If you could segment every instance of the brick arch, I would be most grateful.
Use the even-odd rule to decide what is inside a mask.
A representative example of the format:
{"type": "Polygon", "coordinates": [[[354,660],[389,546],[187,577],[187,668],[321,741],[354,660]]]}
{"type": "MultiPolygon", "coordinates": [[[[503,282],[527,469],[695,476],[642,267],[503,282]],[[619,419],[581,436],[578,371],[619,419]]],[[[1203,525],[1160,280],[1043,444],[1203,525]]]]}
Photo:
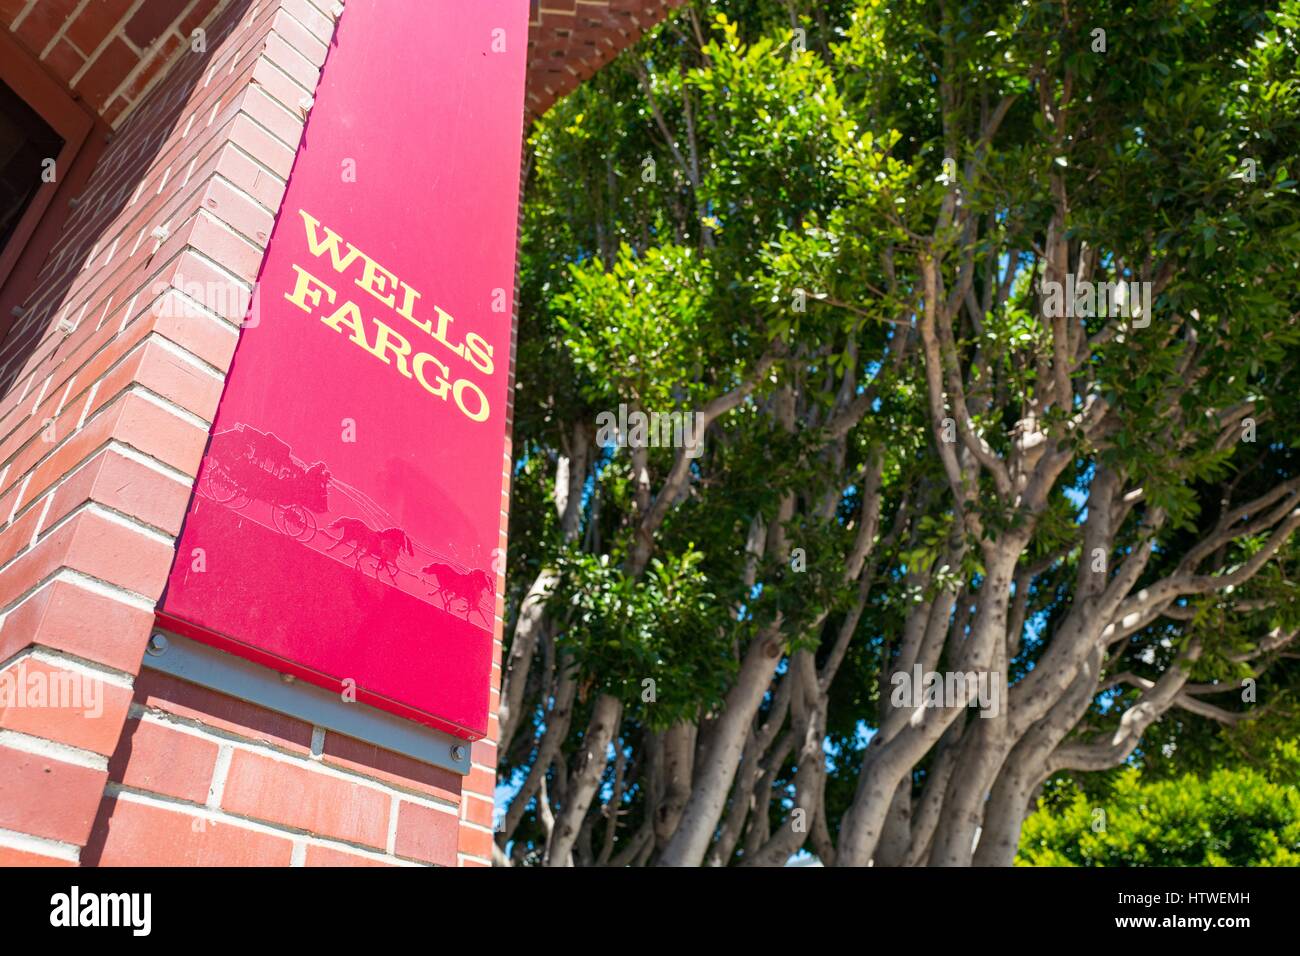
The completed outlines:
{"type": "Polygon", "coordinates": [[[529,61],[526,98],[526,114],[530,120],[543,114],[557,101],[572,91],[664,17],[668,11],[682,5],[685,0],[530,0],[529,61]]]}

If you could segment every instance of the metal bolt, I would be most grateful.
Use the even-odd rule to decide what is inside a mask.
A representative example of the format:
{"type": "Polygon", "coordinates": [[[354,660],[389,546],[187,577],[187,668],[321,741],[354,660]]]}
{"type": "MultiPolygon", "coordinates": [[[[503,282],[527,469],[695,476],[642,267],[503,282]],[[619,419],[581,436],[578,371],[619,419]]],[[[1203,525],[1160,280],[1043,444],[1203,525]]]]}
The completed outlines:
{"type": "Polygon", "coordinates": [[[283,673],[279,676],[283,683],[288,684],[294,683],[296,679],[295,675],[287,673],[283,673]]]}
{"type": "Polygon", "coordinates": [[[166,637],[162,633],[156,632],[151,637],[147,649],[147,653],[154,656],[162,655],[169,648],[169,643],[166,637]]]}
{"type": "Polygon", "coordinates": [[[466,755],[466,748],[462,745],[453,745],[451,748],[451,756],[453,761],[459,762],[465,759],[466,755]]]}

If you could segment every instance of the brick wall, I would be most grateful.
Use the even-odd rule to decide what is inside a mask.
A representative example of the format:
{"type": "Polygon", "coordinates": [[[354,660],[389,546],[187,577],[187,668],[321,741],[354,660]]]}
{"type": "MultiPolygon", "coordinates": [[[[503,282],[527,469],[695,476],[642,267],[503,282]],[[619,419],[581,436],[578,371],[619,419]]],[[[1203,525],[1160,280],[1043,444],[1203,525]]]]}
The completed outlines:
{"type": "MultiPolygon", "coordinates": [[[[94,705],[0,707],[0,865],[490,865],[504,605],[497,602],[488,737],[471,745],[471,774],[459,775],[140,667],[205,443],[238,338],[243,300],[256,278],[341,5],[328,0],[0,0],[0,24],[104,120],[95,137],[116,126],[0,347],[0,677],[96,690],[94,705]],[[205,31],[202,51],[186,41],[195,28],[205,31]],[[195,289],[242,293],[213,296],[195,289]]],[[[528,108],[537,115],[678,0],[556,0],[534,10],[528,108]],[[560,77],[558,59],[573,48],[573,62],[560,77]]],[[[512,454],[503,448],[500,545],[505,548],[512,454]]],[[[512,424],[515,347],[512,337],[506,433],[512,424]]]]}
{"type": "Polygon", "coordinates": [[[220,0],[0,0],[0,24],[7,26],[19,43],[110,125],[119,125],[192,45],[194,29],[205,29],[220,0]]]}
{"type": "Polygon", "coordinates": [[[82,862],[87,865],[119,865],[145,862],[158,865],[317,866],[456,865],[460,776],[150,670],[138,676],[124,732],[108,764],[109,782],[82,862]]]}

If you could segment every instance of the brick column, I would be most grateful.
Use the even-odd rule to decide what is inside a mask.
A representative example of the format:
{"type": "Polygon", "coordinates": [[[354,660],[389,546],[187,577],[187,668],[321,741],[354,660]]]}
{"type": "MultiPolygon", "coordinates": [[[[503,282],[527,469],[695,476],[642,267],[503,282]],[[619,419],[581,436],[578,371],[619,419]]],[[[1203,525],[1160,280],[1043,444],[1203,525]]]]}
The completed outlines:
{"type": "MultiPolygon", "coordinates": [[[[205,31],[205,51],[172,49],[157,61],[175,64],[156,77],[138,70],[99,96],[122,119],[0,353],[0,669],[49,686],[52,674],[76,687],[103,689],[97,717],[85,708],[12,707],[0,713],[0,863],[76,864],[80,859],[109,784],[109,760],[124,737],[143,653],[198,465],[237,339],[241,296],[214,293],[252,288],[303,129],[303,102],[314,91],[333,30],[332,5],[321,0],[182,4],[205,31]]],[[[157,731],[155,741],[176,767],[197,768],[212,752],[157,731]]],[[[226,787],[257,778],[256,762],[234,754],[226,767],[226,787]]],[[[18,3],[30,30],[48,29],[43,19],[61,5],[52,2],[39,9],[18,3]]],[[[57,40],[50,51],[81,71],[71,54],[57,40]]],[[[110,56],[120,37],[106,37],[95,57],[110,56]]],[[[147,740],[135,733],[137,754],[147,756],[147,740]]],[[[118,3],[132,20],[144,7],[118,3]]],[[[154,12],[178,7],[149,1],[154,12]]],[[[266,850],[262,862],[285,862],[266,850]]],[[[87,69],[77,84],[94,85],[87,69]]]]}

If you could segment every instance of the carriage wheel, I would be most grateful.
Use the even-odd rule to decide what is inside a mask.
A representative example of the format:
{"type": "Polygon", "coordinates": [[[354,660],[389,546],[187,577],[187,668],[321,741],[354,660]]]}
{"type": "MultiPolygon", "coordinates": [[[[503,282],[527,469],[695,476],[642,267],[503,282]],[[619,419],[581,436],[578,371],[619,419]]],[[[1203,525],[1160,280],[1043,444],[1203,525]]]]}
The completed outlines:
{"type": "Polygon", "coordinates": [[[242,507],[248,500],[232,477],[218,463],[210,462],[205,466],[200,486],[200,492],[218,503],[227,504],[238,498],[243,499],[232,506],[236,508],[242,507]]]}
{"type": "Polygon", "coordinates": [[[315,535],[317,528],[316,522],[312,513],[298,504],[290,505],[276,505],[273,510],[273,519],[278,530],[282,533],[300,541],[306,542],[315,535]]]}
{"type": "Polygon", "coordinates": [[[318,528],[316,520],[310,510],[303,508],[301,511],[305,526],[304,532],[298,536],[298,540],[305,543],[311,540],[317,532],[318,528]]]}

